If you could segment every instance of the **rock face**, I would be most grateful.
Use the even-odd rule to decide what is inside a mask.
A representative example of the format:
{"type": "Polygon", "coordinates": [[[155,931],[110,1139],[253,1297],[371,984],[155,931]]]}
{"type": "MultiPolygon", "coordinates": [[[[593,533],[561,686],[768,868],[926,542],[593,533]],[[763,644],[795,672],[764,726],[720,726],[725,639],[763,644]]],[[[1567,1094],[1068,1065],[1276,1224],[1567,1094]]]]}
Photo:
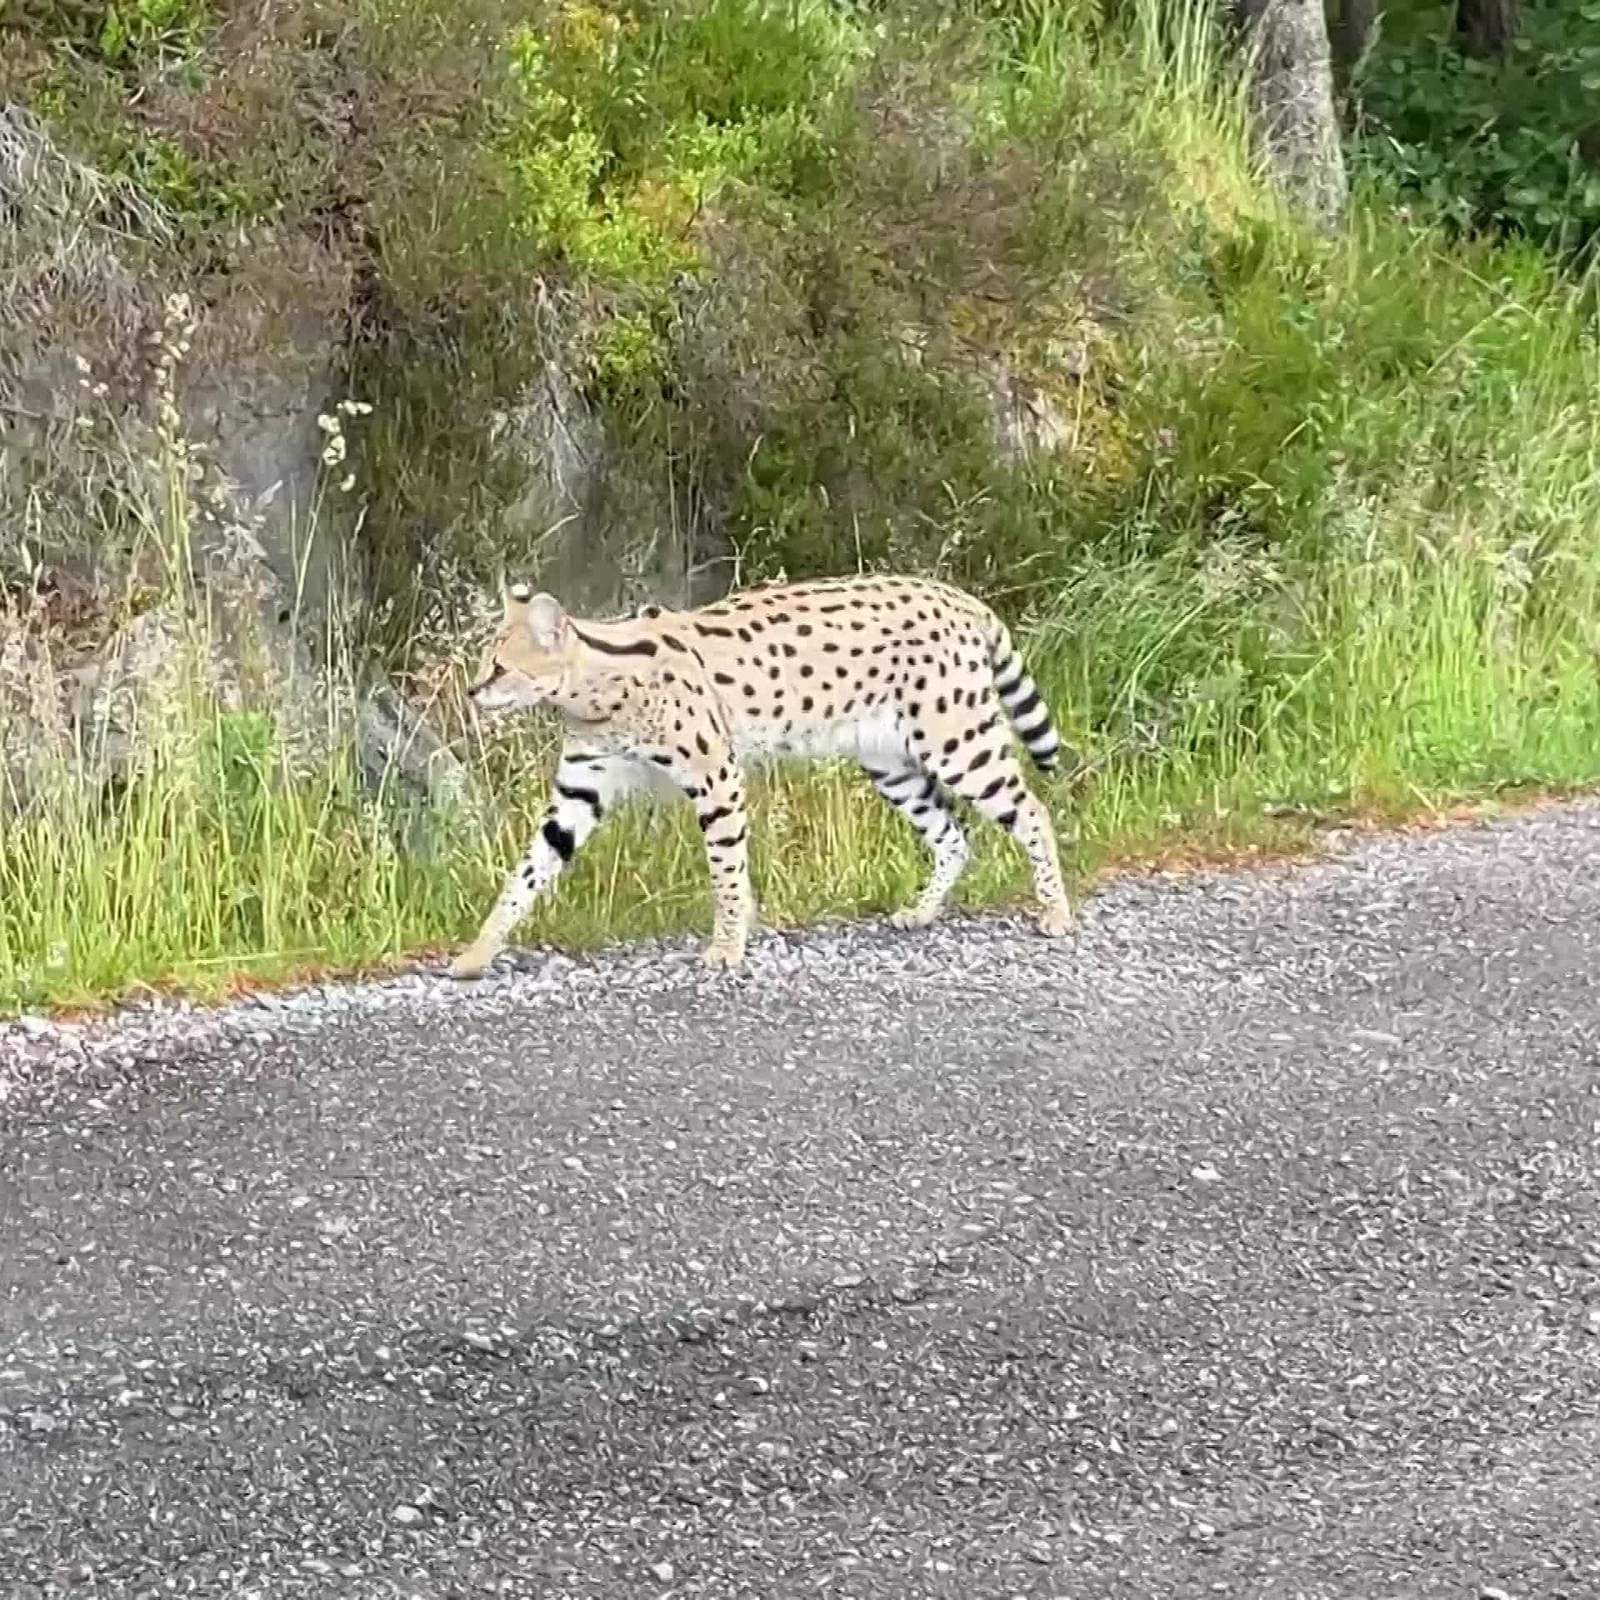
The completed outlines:
{"type": "Polygon", "coordinates": [[[552,358],[514,406],[498,411],[492,420],[492,446],[497,456],[512,465],[520,489],[500,513],[499,526],[507,550],[537,550],[537,571],[528,575],[576,611],[600,614],[624,611],[647,598],[669,605],[687,604],[707,597],[697,578],[697,551],[706,539],[685,506],[675,504],[669,486],[648,481],[641,463],[619,459],[602,423],[557,360],[552,358]]]}
{"type": "MultiPolygon", "coordinates": [[[[14,680],[0,695],[14,765],[28,729],[41,738],[40,695],[57,707],[75,743],[114,770],[125,757],[137,713],[135,683],[161,679],[154,648],[185,633],[181,611],[204,612],[209,684],[240,680],[244,644],[269,662],[290,723],[305,710],[306,688],[329,666],[325,645],[374,597],[361,591],[365,502],[346,457],[365,408],[348,395],[349,326],[358,288],[349,257],[305,239],[239,233],[228,260],[189,293],[172,283],[171,220],[145,195],[65,157],[24,109],[0,106],[0,205],[8,215],[0,255],[8,289],[0,303],[0,592],[25,593],[42,570],[64,606],[81,615],[126,613],[128,593],[168,600],[110,636],[89,626],[65,663],[13,642],[14,680]]],[[[646,597],[679,603],[708,593],[693,577],[697,537],[670,493],[625,467],[553,347],[534,382],[486,421],[485,455],[513,485],[483,540],[492,549],[532,552],[527,575],[588,610],[621,610],[646,597]]],[[[467,793],[466,775],[391,684],[364,665],[351,715],[366,766],[377,772],[398,762],[407,783],[438,801],[467,793]]]]}
{"type": "Polygon", "coordinates": [[[205,309],[194,319],[193,346],[180,375],[179,402],[185,436],[229,486],[232,506],[260,508],[253,531],[278,592],[310,626],[321,631],[341,572],[349,563],[354,509],[343,504],[336,488],[344,475],[341,461],[325,461],[331,440],[318,418],[338,415],[338,402],[347,397],[341,357],[344,321],[351,292],[350,271],[330,252],[297,242],[275,242],[269,271],[257,271],[208,294],[205,309]]]}
{"type": "MultiPolygon", "coordinates": [[[[0,200],[11,223],[0,246],[10,287],[0,313],[0,577],[35,603],[9,602],[0,614],[0,717],[7,771],[0,797],[25,806],[45,793],[51,768],[95,781],[125,773],[152,718],[161,718],[179,674],[220,707],[267,702],[292,742],[328,737],[328,640],[357,517],[339,502],[346,429],[364,408],[341,399],[340,324],[350,287],[316,251],[276,256],[271,274],[241,274],[200,305],[143,276],[121,241],[163,242],[167,220],[141,196],[62,157],[23,111],[0,109],[0,200]],[[46,647],[37,579],[48,570],[51,590],[86,614],[99,609],[133,615],[67,663],[46,647]]],[[[473,798],[463,768],[379,674],[348,674],[343,712],[369,772],[398,774],[403,789],[453,806],[473,798]]]]}
{"type": "Polygon", "coordinates": [[[1004,363],[994,362],[986,373],[991,422],[997,455],[1007,462],[1018,464],[1036,454],[1062,449],[1071,431],[1051,400],[1034,386],[1026,384],[1004,363]]]}

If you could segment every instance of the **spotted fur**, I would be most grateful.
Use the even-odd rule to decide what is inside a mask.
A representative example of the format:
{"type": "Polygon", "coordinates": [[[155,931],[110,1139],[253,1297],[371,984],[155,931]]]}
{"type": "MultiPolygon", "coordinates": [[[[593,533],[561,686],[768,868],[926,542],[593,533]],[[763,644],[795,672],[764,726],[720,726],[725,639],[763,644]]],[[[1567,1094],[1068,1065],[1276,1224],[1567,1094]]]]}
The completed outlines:
{"type": "Polygon", "coordinates": [[[564,715],[566,735],[550,803],[536,839],[512,872],[474,942],[452,964],[455,976],[475,976],[489,966],[536,897],[548,888],[608,811],[632,793],[649,790],[687,795],[696,808],[711,871],[715,912],[707,963],[729,967],[742,961],[756,911],[749,880],[745,766],[774,757],[842,757],[860,763],[883,798],[909,819],[932,856],[932,874],[916,902],[893,919],[899,927],[923,926],[935,919],[968,861],[968,841],[950,803],[958,797],[1017,838],[1030,860],[1044,933],[1061,934],[1071,922],[1049,813],[1023,782],[1007,722],[1043,772],[1056,766],[1060,746],[1047,709],[1000,619],[974,596],[942,583],[906,577],[866,576],[748,590],[696,610],[673,611],[650,605],[626,621],[598,622],[569,617],[553,597],[515,585],[470,695],[484,709],[552,704],[564,715]]]}

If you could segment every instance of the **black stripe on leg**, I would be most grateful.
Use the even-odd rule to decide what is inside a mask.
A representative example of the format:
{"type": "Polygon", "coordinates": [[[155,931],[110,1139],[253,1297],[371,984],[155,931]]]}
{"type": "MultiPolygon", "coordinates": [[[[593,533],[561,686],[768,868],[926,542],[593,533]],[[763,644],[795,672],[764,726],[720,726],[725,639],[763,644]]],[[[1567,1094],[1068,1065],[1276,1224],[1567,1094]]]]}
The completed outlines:
{"type": "Polygon", "coordinates": [[[575,835],[554,816],[549,816],[542,827],[542,834],[546,842],[564,863],[570,861],[576,849],[575,835]]]}
{"type": "Polygon", "coordinates": [[[697,820],[702,833],[706,833],[715,824],[733,815],[732,808],[725,806],[717,806],[706,812],[699,814],[697,820]]]}
{"type": "Polygon", "coordinates": [[[597,791],[588,787],[566,783],[558,779],[554,786],[557,793],[564,799],[588,806],[597,817],[603,813],[603,804],[597,791]]]}

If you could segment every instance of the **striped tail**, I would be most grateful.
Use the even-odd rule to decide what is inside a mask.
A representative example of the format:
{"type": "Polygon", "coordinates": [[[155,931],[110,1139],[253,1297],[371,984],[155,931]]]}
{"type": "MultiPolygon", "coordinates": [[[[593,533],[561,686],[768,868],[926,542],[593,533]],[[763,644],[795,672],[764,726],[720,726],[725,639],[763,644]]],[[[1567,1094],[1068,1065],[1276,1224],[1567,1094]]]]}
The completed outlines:
{"type": "Polygon", "coordinates": [[[1007,716],[1040,772],[1049,773],[1056,769],[1060,754],[1060,741],[1037,684],[1027,670],[1012,643],[1008,631],[1001,624],[991,647],[991,663],[995,678],[995,686],[1007,716]]]}

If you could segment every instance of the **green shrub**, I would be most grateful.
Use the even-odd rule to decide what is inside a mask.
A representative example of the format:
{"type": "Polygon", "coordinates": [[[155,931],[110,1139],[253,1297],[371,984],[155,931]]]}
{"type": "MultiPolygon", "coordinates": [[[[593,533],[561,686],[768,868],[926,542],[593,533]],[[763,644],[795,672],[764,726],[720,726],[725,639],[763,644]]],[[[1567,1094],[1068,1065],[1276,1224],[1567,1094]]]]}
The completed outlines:
{"type": "Polygon", "coordinates": [[[1457,229],[1515,231],[1570,254],[1582,254],[1600,232],[1600,4],[1595,0],[1528,0],[1514,46],[1503,60],[1485,60],[1463,52],[1449,33],[1449,8],[1440,8],[1437,28],[1380,45],[1367,56],[1355,84],[1366,125],[1357,149],[1370,168],[1457,229]]]}
{"type": "Polygon", "coordinates": [[[8,8],[7,24],[33,37],[83,49],[108,65],[124,69],[191,56],[214,21],[212,0],[18,0],[8,8]]]}

